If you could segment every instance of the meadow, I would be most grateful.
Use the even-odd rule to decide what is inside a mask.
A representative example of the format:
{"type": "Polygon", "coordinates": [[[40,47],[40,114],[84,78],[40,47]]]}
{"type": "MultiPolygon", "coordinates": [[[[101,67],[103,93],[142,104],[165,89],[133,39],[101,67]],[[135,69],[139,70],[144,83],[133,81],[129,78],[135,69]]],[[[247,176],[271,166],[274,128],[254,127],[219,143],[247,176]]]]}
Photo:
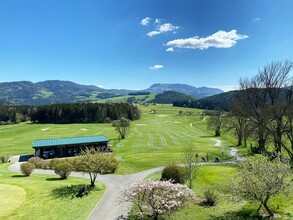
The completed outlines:
{"type": "Polygon", "coordinates": [[[124,174],[132,173],[160,166],[163,166],[169,163],[180,163],[182,154],[185,147],[191,145],[195,146],[199,155],[206,158],[207,153],[212,162],[216,156],[223,160],[232,159],[229,155],[229,151],[222,148],[213,147],[216,142],[211,133],[204,131],[206,124],[199,115],[202,110],[173,107],[169,105],[151,105],[149,106],[140,106],[142,113],[141,119],[136,121],[131,122],[130,132],[125,139],[119,141],[118,135],[114,128],[111,124],[39,124],[23,123],[15,125],[0,126],[0,155],[6,154],[11,155],[31,154],[35,151],[30,147],[34,139],[43,139],[63,137],[68,137],[98,135],[104,135],[110,139],[113,149],[120,161],[120,166],[117,173],[124,174]],[[193,112],[193,116],[178,116],[179,110],[193,112]],[[157,109],[155,114],[149,113],[153,109],[157,109]]]}

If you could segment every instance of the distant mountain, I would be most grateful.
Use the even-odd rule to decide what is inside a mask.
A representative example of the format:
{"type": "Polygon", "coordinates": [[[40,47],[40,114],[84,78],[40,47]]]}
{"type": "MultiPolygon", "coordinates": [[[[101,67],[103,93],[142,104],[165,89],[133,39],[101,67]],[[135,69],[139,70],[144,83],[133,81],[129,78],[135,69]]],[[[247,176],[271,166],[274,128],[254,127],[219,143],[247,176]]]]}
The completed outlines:
{"type": "Polygon", "coordinates": [[[83,101],[91,101],[92,97],[105,90],[95,86],[89,86],[81,85],[67,81],[51,80],[42,82],[34,83],[27,81],[12,82],[8,82],[0,83],[0,99],[5,100],[11,104],[24,105],[39,105],[57,103],[65,103],[83,101]]]}
{"type": "MultiPolygon", "coordinates": [[[[179,100],[183,97],[182,93],[193,96],[200,97],[205,97],[209,95],[222,93],[222,90],[204,87],[198,88],[182,84],[154,84],[149,89],[136,91],[135,90],[119,89],[104,89],[91,85],[82,85],[69,81],[49,80],[47,81],[33,83],[29,81],[7,82],[0,83],[0,104],[30,105],[39,105],[59,103],[89,102],[95,102],[104,100],[108,98],[113,98],[130,94],[148,92],[158,94],[168,91],[179,92],[177,93],[167,93],[162,96],[158,96],[159,100],[166,99],[168,103],[172,103],[172,100],[179,100]]],[[[186,95],[185,99],[191,99],[192,97],[186,95]]]]}
{"type": "Polygon", "coordinates": [[[223,93],[223,91],[219,89],[214,88],[202,87],[194,87],[189,85],[183,84],[153,84],[152,86],[145,90],[146,91],[152,93],[158,94],[162,93],[166,91],[173,91],[182,93],[197,97],[197,98],[201,98],[217,94],[223,93]]]}
{"type": "Polygon", "coordinates": [[[174,101],[193,100],[195,100],[197,99],[193,96],[188,95],[183,93],[172,91],[166,91],[161,94],[157,94],[152,102],[158,103],[161,104],[173,104],[174,101]]]}

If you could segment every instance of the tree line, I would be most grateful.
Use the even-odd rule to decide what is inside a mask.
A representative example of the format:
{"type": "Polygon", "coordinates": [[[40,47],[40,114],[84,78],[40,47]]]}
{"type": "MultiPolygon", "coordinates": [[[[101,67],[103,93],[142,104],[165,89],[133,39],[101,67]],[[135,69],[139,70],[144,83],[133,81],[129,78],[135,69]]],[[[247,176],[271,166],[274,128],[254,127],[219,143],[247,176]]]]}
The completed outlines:
{"type": "Polygon", "coordinates": [[[3,123],[16,123],[30,120],[34,123],[104,123],[109,122],[120,119],[122,116],[130,120],[136,120],[140,118],[140,110],[135,106],[131,104],[127,103],[77,103],[79,104],[73,103],[75,104],[56,104],[40,106],[36,107],[28,106],[0,106],[0,120],[3,123]]]}
{"type": "Polygon", "coordinates": [[[210,117],[208,124],[214,128],[216,133],[220,134],[219,130],[221,129],[234,132],[238,140],[238,145],[247,144],[247,139],[255,140],[255,146],[250,146],[253,153],[262,153],[276,157],[280,155],[285,151],[293,162],[293,79],[290,74],[293,67],[293,61],[272,62],[272,63],[259,70],[257,75],[251,78],[242,78],[240,81],[240,91],[234,95],[229,104],[229,111],[224,113],[218,109],[216,116],[210,117]]]}

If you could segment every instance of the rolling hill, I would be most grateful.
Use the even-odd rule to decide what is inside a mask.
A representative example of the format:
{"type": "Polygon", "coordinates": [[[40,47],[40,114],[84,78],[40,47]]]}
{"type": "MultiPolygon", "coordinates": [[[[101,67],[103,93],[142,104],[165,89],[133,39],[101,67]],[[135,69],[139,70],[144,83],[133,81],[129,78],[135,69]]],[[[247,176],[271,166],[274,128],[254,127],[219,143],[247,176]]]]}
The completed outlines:
{"type": "MultiPolygon", "coordinates": [[[[128,96],[128,94],[136,93],[159,94],[169,91],[179,92],[171,94],[172,98],[169,97],[169,104],[171,100],[182,100],[182,93],[184,94],[201,98],[211,95],[222,93],[222,90],[204,87],[198,88],[183,84],[155,84],[145,90],[141,90],[113,89],[105,89],[90,85],[81,85],[70,81],[50,80],[41,82],[33,83],[29,81],[6,82],[0,83],[0,99],[2,104],[8,103],[18,105],[39,105],[59,103],[89,102],[100,102],[120,100],[122,96],[127,97],[125,100],[131,102],[132,100],[151,101],[150,98],[155,96],[153,95],[142,97],[128,96]]],[[[187,99],[192,99],[187,95],[187,99]]],[[[157,103],[161,103],[157,99],[157,103]]]]}
{"type": "Polygon", "coordinates": [[[197,98],[201,98],[209,96],[218,94],[223,93],[223,91],[219,89],[214,88],[202,87],[194,87],[189,85],[183,84],[154,84],[147,89],[145,91],[152,93],[158,94],[162,93],[166,91],[173,91],[182,93],[197,97],[197,98]]]}

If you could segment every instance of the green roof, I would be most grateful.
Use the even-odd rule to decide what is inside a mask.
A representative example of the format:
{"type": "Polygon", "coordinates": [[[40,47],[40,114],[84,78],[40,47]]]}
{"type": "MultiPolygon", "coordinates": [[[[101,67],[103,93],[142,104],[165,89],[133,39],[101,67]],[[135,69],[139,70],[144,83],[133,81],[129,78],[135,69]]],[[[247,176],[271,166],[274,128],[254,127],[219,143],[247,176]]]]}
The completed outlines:
{"type": "Polygon", "coordinates": [[[75,137],[65,138],[47,139],[38,139],[33,141],[32,147],[34,148],[38,148],[50,146],[62,146],[66,145],[83,144],[93,143],[102,142],[107,142],[110,140],[104,136],[85,136],[83,137],[75,137]]]}

